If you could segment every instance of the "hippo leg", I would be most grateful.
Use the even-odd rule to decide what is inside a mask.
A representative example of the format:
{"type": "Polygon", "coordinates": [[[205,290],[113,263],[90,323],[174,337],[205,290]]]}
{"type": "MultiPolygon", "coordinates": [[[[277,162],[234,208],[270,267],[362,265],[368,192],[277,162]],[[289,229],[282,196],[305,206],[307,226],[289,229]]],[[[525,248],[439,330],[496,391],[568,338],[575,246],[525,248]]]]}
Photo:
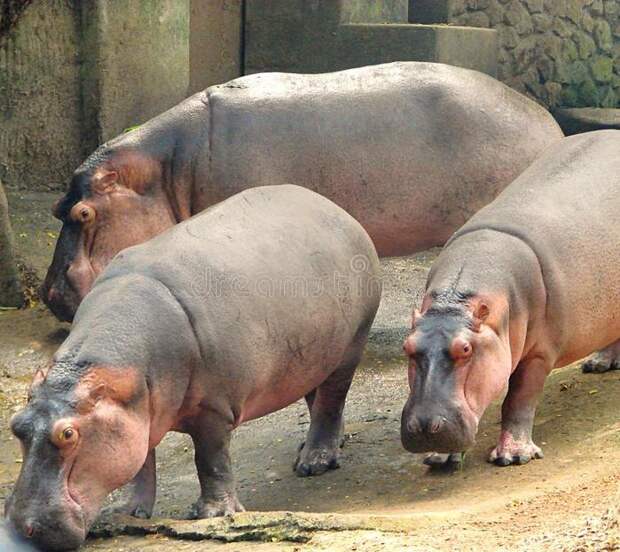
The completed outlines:
{"type": "Polygon", "coordinates": [[[201,419],[199,425],[190,432],[195,448],[195,461],[201,488],[201,496],[192,507],[189,515],[190,519],[200,519],[228,515],[245,510],[237,498],[229,451],[231,432],[230,423],[214,413],[210,412],[201,419]]]}
{"type": "Polygon", "coordinates": [[[582,370],[585,373],[600,373],[616,369],[620,369],[620,339],[606,348],[596,353],[583,363],[582,370]]]}
{"type": "Polygon", "coordinates": [[[156,497],[156,465],[155,448],[148,453],[145,463],[130,484],[132,488],[131,494],[127,502],[119,505],[113,505],[104,511],[105,514],[124,514],[143,519],[147,519],[151,517],[156,497]]]}
{"type": "Polygon", "coordinates": [[[433,452],[424,458],[423,463],[432,469],[441,468],[439,469],[453,470],[460,469],[464,458],[464,453],[461,452],[457,453],[437,453],[433,452]]]}
{"type": "Polygon", "coordinates": [[[502,428],[498,444],[490,453],[489,461],[499,466],[507,466],[513,464],[524,464],[535,458],[543,458],[542,450],[532,441],[532,430],[535,413],[538,400],[543,390],[545,379],[550,370],[550,363],[540,358],[534,358],[530,360],[521,362],[510,379],[508,392],[502,406],[502,428]]]}
{"type": "Polygon", "coordinates": [[[301,448],[292,469],[301,477],[322,474],[331,469],[335,469],[339,467],[340,448],[342,447],[344,426],[343,411],[346,398],[354,373],[361,356],[361,347],[355,347],[356,353],[351,356],[319,386],[305,397],[310,411],[311,422],[306,439],[301,448]]]}

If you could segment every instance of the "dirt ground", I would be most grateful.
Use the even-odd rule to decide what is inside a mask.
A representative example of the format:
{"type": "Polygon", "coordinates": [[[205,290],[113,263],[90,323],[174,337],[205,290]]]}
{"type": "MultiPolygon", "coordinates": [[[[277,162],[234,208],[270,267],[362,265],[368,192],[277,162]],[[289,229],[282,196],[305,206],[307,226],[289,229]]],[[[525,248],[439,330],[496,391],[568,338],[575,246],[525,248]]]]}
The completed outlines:
{"type": "MultiPolygon", "coordinates": [[[[181,521],[198,492],[191,444],[185,435],[169,434],[158,449],[158,499],[154,519],[147,523],[116,519],[100,524],[84,550],[103,552],[115,551],[212,550],[230,551],[393,550],[620,550],[619,508],[620,502],[620,371],[597,375],[582,374],[577,364],[554,372],[548,380],[534,429],[535,440],[545,450],[545,458],[520,467],[498,468],[484,461],[499,431],[499,404],[492,405],[482,421],[477,445],[468,453],[462,469],[453,473],[428,471],[419,456],[406,453],[399,442],[399,415],[407,395],[406,368],[400,352],[412,305],[418,301],[429,264],[438,252],[430,251],[413,257],[384,260],[384,299],[372,331],[368,350],[349,394],[342,468],[320,477],[301,479],[294,476],[291,466],[309,423],[306,408],[301,402],[237,429],[233,442],[233,456],[240,498],[249,512],[226,519],[191,522],[181,521]]],[[[24,404],[28,381],[36,369],[45,363],[69,330],[67,325],[57,322],[41,305],[24,311],[0,311],[0,509],[20,469],[19,446],[8,430],[8,418],[24,404]]],[[[25,260],[41,277],[49,261],[58,226],[48,214],[52,196],[9,194],[18,249],[25,260]]]]}

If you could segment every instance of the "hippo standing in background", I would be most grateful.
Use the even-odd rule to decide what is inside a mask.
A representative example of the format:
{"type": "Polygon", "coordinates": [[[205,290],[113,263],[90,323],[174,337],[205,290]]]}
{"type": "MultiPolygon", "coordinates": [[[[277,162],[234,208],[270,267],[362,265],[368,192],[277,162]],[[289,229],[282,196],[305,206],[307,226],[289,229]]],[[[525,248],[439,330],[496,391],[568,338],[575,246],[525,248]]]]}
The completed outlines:
{"type": "Polygon", "coordinates": [[[325,195],[355,217],[371,236],[380,255],[404,255],[444,243],[454,231],[520,174],[543,149],[563,138],[561,130],[549,113],[532,101],[485,74],[442,64],[401,62],[317,75],[266,73],[243,77],[197,94],[131,132],[102,145],[76,172],[66,195],[55,205],[54,214],[64,223],[42,291],[42,298],[59,319],[69,320],[96,277],[119,250],[144,241],[205,208],[250,187],[293,182],[325,195]]]}
{"type": "Polygon", "coordinates": [[[55,356],[49,372],[36,375],[28,405],[12,419],[12,430],[24,446],[25,455],[21,472],[6,508],[7,517],[17,530],[48,550],[65,550],[80,545],[107,494],[133,479],[135,493],[124,511],[149,517],[155,500],[155,447],[170,429],[191,434],[202,494],[193,509],[193,517],[211,517],[243,510],[236,495],[229,455],[230,432],[243,422],[278,410],[305,396],[312,416],[308,434],[294,467],[299,476],[314,475],[336,467],[342,438],[344,402],[380,300],[379,262],[371,240],[357,221],[326,198],[298,186],[258,187],[244,191],[149,241],[119,254],[100,277],[76,313],[72,331],[55,356]]]}
{"type": "Polygon", "coordinates": [[[484,208],[455,233],[432,267],[420,312],[415,312],[413,330],[403,345],[410,360],[409,377],[411,393],[402,413],[402,442],[407,450],[455,453],[473,445],[480,418],[491,401],[498,398],[508,384],[508,392],[502,407],[502,428],[500,438],[489,459],[499,465],[520,464],[542,456],[542,450],[531,440],[535,409],[547,375],[554,368],[567,365],[605,346],[609,367],[616,363],[620,328],[620,131],[611,130],[588,133],[568,138],[548,150],[492,203],[484,208]]]}

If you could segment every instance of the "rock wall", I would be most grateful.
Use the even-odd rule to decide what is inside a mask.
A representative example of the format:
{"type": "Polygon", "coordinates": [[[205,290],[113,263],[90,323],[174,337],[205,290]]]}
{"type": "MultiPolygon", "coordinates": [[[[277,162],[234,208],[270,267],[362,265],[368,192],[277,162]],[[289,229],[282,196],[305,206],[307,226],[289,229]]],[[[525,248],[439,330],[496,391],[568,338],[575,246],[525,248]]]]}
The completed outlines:
{"type": "Polygon", "coordinates": [[[551,107],[620,107],[620,0],[451,0],[449,19],[450,24],[496,28],[499,34],[498,77],[509,85],[551,107]]]}

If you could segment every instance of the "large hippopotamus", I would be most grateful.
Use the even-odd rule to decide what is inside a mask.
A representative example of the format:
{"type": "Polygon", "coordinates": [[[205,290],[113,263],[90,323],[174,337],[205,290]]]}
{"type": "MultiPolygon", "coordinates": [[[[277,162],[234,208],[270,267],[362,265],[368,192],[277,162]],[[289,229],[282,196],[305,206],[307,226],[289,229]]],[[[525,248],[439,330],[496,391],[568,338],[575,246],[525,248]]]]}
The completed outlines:
{"type": "Polygon", "coordinates": [[[295,465],[298,476],[315,475],[337,466],[342,436],[344,401],[380,300],[380,266],[372,241],[356,220],[326,198],[295,185],[252,188],[232,197],[148,242],[120,253],[106,269],[79,308],[70,335],[57,352],[48,373],[36,375],[28,405],[11,420],[12,430],[24,445],[23,467],[5,512],[15,529],[47,550],[66,550],[81,544],[107,493],[134,479],[136,491],[125,510],[136,515],[149,516],[155,499],[155,447],[170,429],[191,434],[202,495],[192,509],[194,518],[228,514],[242,509],[235,492],[229,454],[230,432],[243,422],[273,412],[305,396],[312,416],[308,434],[295,465]]]}
{"type": "Polygon", "coordinates": [[[471,70],[441,64],[409,62],[388,64],[317,75],[270,73],[246,76],[201,92],[138,128],[101,146],[75,173],[67,193],[56,205],[53,213],[64,223],[42,291],[43,299],[59,319],[70,320],[97,275],[119,250],[146,240],[169,227],[242,190],[266,184],[296,183],[326,196],[355,217],[368,232],[381,256],[406,254],[444,243],[454,230],[494,197],[529,165],[540,152],[563,137],[560,128],[545,109],[491,77],[471,70]]]}
{"type": "Polygon", "coordinates": [[[620,131],[606,130],[569,137],[549,149],[489,205],[482,209],[454,234],[432,267],[420,311],[414,312],[413,332],[405,339],[404,348],[409,358],[410,395],[402,414],[401,434],[404,447],[413,452],[457,453],[473,444],[479,421],[489,403],[509,387],[502,408],[502,426],[498,444],[491,453],[489,460],[503,466],[542,457],[542,450],[531,440],[535,411],[547,374],[554,368],[564,366],[606,346],[607,369],[616,364],[620,334],[620,223],[620,131]]]}

